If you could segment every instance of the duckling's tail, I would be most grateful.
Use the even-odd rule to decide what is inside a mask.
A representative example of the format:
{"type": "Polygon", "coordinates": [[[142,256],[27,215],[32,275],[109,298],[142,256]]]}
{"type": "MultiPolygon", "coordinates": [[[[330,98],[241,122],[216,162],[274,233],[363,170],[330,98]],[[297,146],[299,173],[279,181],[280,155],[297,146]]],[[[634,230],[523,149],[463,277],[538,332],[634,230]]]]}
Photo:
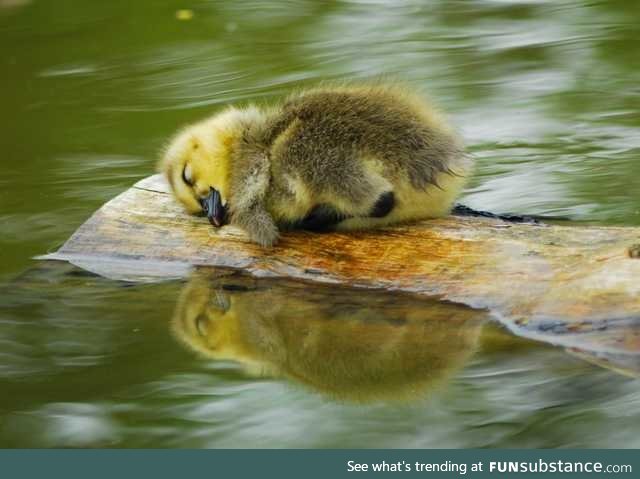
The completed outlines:
{"type": "Polygon", "coordinates": [[[452,214],[456,216],[466,216],[492,218],[502,220],[506,222],[517,223],[540,224],[546,221],[557,221],[568,220],[569,218],[564,217],[529,215],[522,215],[507,213],[503,214],[499,214],[483,211],[476,210],[461,204],[455,204],[452,210],[452,214]]]}

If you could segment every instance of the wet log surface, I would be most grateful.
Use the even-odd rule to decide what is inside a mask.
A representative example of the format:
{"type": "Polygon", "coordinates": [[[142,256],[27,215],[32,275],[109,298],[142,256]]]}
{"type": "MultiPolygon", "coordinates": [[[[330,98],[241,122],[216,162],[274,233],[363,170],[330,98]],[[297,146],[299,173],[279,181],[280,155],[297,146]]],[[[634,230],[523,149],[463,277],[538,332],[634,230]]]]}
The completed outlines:
{"type": "Polygon", "coordinates": [[[278,246],[266,249],[249,242],[241,230],[231,226],[215,230],[209,226],[206,219],[187,215],[174,200],[163,178],[157,175],[145,179],[103,206],[56,252],[42,258],[68,261],[87,270],[114,279],[132,281],[156,281],[188,277],[194,266],[220,267],[238,269],[257,277],[278,277],[355,287],[408,292],[462,304],[487,311],[515,334],[562,346],[595,362],[631,373],[640,372],[640,258],[634,257],[640,240],[640,228],[584,226],[513,224],[486,218],[453,217],[367,232],[319,234],[300,232],[284,233],[278,246]]]}

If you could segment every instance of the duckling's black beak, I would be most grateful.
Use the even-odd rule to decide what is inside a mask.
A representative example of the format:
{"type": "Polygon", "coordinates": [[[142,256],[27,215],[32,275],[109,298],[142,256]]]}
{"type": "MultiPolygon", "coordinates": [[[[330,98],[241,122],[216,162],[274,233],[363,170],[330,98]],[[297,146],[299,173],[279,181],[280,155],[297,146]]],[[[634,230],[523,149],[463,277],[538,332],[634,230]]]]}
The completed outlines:
{"type": "Polygon", "coordinates": [[[225,224],[226,216],[226,212],[225,208],[222,204],[220,193],[211,186],[209,194],[206,198],[199,199],[204,212],[213,226],[219,227],[225,224]]]}

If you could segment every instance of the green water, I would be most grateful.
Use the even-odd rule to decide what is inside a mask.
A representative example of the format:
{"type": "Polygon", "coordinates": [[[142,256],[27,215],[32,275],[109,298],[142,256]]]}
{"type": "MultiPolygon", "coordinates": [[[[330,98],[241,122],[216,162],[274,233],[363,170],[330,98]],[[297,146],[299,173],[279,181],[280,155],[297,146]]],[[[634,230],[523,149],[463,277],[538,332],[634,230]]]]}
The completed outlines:
{"type": "MultiPolygon", "coordinates": [[[[294,302],[296,286],[263,281],[248,291],[230,290],[244,309],[231,342],[238,347],[216,358],[196,356],[189,340],[175,331],[181,300],[217,280],[209,278],[152,285],[131,285],[104,280],[67,267],[40,267],[30,257],[55,249],[100,205],[152,171],[161,145],[181,124],[201,118],[230,101],[269,100],[314,80],[394,75],[427,92],[449,114],[478,160],[477,173],[463,201],[471,206],[496,211],[560,215],[601,224],[640,225],[640,3],[625,1],[577,1],[283,2],[0,0],[0,234],[0,446],[236,447],[640,447],[640,383],[554,349],[511,340],[475,312],[401,296],[380,296],[352,291],[309,291],[294,302]],[[405,369],[368,371],[363,354],[381,361],[376,345],[408,361],[405,369]],[[443,339],[422,351],[405,340],[414,334],[443,339]],[[456,330],[443,325],[439,315],[459,317],[456,330]],[[193,9],[193,18],[184,22],[175,18],[178,9],[193,9]],[[361,350],[332,337],[334,330],[362,346],[361,350]],[[260,324],[244,324],[255,310],[265,312],[260,324]],[[315,338],[305,356],[295,344],[315,338]],[[263,303],[285,305],[276,311],[260,308],[263,303]],[[247,332],[260,330],[260,343],[247,332]],[[308,322],[290,323],[298,315],[308,322]]],[[[196,322],[194,338],[208,323],[196,322]]]]}

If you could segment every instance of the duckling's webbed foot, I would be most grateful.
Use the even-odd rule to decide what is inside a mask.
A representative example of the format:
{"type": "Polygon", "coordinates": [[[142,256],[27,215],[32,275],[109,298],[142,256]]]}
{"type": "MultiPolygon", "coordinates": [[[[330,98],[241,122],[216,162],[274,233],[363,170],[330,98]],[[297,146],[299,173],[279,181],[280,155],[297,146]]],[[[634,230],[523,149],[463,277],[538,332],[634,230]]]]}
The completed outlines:
{"type": "Polygon", "coordinates": [[[254,204],[245,210],[236,211],[232,217],[233,223],[246,231],[251,239],[253,241],[268,248],[278,242],[279,235],[278,229],[272,218],[262,205],[258,204],[254,204]]]}
{"type": "Polygon", "coordinates": [[[294,224],[292,228],[316,232],[328,232],[333,230],[336,225],[348,217],[338,211],[330,205],[326,204],[319,204],[312,208],[310,212],[305,217],[294,224]]]}
{"type": "Polygon", "coordinates": [[[391,191],[383,193],[379,196],[370,213],[370,217],[381,218],[387,216],[393,209],[395,205],[395,194],[391,191]]]}

